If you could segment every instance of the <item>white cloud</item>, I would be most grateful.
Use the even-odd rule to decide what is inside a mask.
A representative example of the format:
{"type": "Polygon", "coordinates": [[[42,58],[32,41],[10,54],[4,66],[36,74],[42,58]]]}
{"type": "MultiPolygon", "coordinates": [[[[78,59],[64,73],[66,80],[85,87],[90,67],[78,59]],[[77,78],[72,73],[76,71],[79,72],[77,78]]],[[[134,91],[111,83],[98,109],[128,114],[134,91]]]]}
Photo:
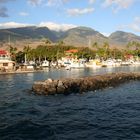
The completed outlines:
{"type": "Polygon", "coordinates": [[[28,16],[29,14],[25,12],[20,12],[19,15],[22,16],[28,16]]]}
{"type": "Polygon", "coordinates": [[[108,7],[112,7],[114,13],[115,12],[116,13],[117,12],[121,9],[126,9],[132,5],[136,0],[104,0],[106,1],[102,4],[104,8],[105,6],[105,8],[108,7]]]}
{"type": "Polygon", "coordinates": [[[0,0],[0,4],[3,3],[5,3],[11,1],[16,1],[14,0],[0,0]]]}
{"type": "Polygon", "coordinates": [[[107,37],[111,34],[110,33],[102,32],[100,33],[107,37]]]}
{"type": "Polygon", "coordinates": [[[24,23],[10,22],[6,22],[4,23],[0,23],[0,29],[13,28],[23,27],[32,26],[43,27],[47,27],[52,30],[59,31],[65,31],[69,29],[77,27],[76,25],[70,24],[59,24],[52,22],[42,22],[37,25],[33,24],[24,23]]]}
{"type": "Polygon", "coordinates": [[[48,0],[47,5],[47,6],[51,6],[49,7],[54,6],[60,5],[61,1],[62,0],[48,0]]]}
{"type": "Polygon", "coordinates": [[[7,11],[8,11],[6,7],[0,7],[0,17],[8,17],[7,11]]]}
{"type": "Polygon", "coordinates": [[[92,13],[94,10],[94,8],[88,8],[80,9],[76,8],[74,9],[68,9],[67,12],[70,16],[76,16],[85,14],[92,13]]]}
{"type": "Polygon", "coordinates": [[[31,24],[20,23],[12,22],[7,22],[5,23],[0,23],[0,28],[2,29],[9,28],[13,28],[22,27],[31,26],[31,24]]]}
{"type": "Polygon", "coordinates": [[[17,1],[15,0],[0,0],[0,17],[4,17],[2,18],[7,17],[9,17],[8,12],[7,14],[8,10],[6,6],[5,8],[5,3],[12,1],[17,1]]]}
{"type": "MultiPolygon", "coordinates": [[[[48,0],[46,5],[49,6],[60,6],[72,0],[48,0]]],[[[96,0],[88,0],[88,1],[89,4],[91,4],[95,3],[96,0]]],[[[87,1],[87,0],[84,0],[86,1],[87,1]]]]}
{"type": "Polygon", "coordinates": [[[135,23],[140,24],[140,17],[135,17],[134,20],[135,23]]]}
{"type": "Polygon", "coordinates": [[[43,0],[28,0],[28,3],[33,6],[37,6],[43,3],[43,0]]]}
{"type": "Polygon", "coordinates": [[[95,1],[96,0],[89,0],[89,4],[93,4],[95,1]]]}
{"type": "Polygon", "coordinates": [[[135,32],[139,32],[140,34],[140,17],[135,17],[132,23],[125,25],[121,25],[117,28],[122,29],[126,29],[131,30],[135,32]]]}
{"type": "Polygon", "coordinates": [[[48,0],[46,5],[49,6],[58,6],[63,5],[63,4],[68,2],[69,1],[71,0],[48,0]]]}
{"type": "Polygon", "coordinates": [[[106,1],[102,4],[106,7],[113,5],[113,4],[118,6],[122,8],[127,8],[133,4],[135,0],[104,0],[106,1]]]}
{"type": "Polygon", "coordinates": [[[42,22],[38,25],[41,27],[47,27],[52,30],[59,31],[65,31],[72,28],[77,27],[76,25],[70,24],[59,24],[52,22],[42,22]]]}

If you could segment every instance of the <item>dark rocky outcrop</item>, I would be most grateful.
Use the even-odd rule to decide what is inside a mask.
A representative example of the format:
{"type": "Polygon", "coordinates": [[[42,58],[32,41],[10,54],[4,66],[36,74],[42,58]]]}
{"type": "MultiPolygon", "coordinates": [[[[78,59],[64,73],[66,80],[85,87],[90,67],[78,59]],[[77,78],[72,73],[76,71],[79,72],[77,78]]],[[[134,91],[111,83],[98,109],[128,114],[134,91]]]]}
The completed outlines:
{"type": "Polygon", "coordinates": [[[108,87],[114,87],[120,84],[127,82],[131,80],[140,80],[140,73],[112,73],[110,74],[98,75],[89,77],[77,78],[70,78],[55,80],[50,79],[43,81],[34,82],[32,89],[36,94],[45,95],[66,94],[75,93],[82,93],[88,91],[94,91],[100,89],[102,89],[108,87]]]}

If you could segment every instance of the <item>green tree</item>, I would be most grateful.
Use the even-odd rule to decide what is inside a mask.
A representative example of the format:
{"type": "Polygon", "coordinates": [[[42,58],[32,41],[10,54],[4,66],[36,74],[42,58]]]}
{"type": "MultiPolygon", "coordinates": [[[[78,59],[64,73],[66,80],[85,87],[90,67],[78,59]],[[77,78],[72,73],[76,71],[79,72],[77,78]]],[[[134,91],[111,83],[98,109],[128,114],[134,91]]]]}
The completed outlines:
{"type": "Polygon", "coordinates": [[[24,55],[24,60],[25,64],[26,64],[29,58],[29,54],[31,50],[32,49],[28,46],[30,45],[26,46],[25,45],[23,49],[24,55]]]}
{"type": "Polygon", "coordinates": [[[9,52],[10,50],[11,59],[14,61],[16,61],[16,56],[17,48],[15,47],[10,46],[9,52]]]}
{"type": "Polygon", "coordinates": [[[107,59],[110,55],[109,43],[108,42],[104,42],[103,46],[104,50],[104,58],[107,59]]]}
{"type": "Polygon", "coordinates": [[[59,40],[57,44],[59,45],[57,46],[63,46],[64,45],[64,41],[63,40],[59,40]]]}
{"type": "Polygon", "coordinates": [[[46,46],[47,45],[52,43],[50,39],[46,38],[45,41],[46,46]]]}
{"type": "Polygon", "coordinates": [[[22,63],[24,60],[24,53],[21,51],[19,51],[18,53],[17,51],[16,58],[17,63],[22,63]]]}
{"type": "Polygon", "coordinates": [[[98,43],[96,42],[94,42],[92,46],[92,48],[96,49],[97,51],[98,47],[98,43]]]}

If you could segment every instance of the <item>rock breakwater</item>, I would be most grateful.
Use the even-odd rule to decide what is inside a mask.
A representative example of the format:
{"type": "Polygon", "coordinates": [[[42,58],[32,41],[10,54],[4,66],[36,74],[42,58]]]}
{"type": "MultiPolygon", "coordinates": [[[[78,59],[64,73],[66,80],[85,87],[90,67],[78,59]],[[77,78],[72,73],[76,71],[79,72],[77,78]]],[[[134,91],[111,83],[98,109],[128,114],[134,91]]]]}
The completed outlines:
{"type": "Polygon", "coordinates": [[[140,73],[125,73],[119,72],[121,73],[113,73],[101,75],[97,75],[88,77],[78,78],[68,78],[55,80],[51,79],[48,79],[44,81],[38,81],[34,82],[33,87],[32,85],[32,89],[36,94],[43,95],[48,95],[63,94],[78,93],[82,93],[88,91],[94,91],[96,90],[105,88],[110,87],[114,87],[120,84],[127,82],[131,80],[140,80],[140,73]]]}

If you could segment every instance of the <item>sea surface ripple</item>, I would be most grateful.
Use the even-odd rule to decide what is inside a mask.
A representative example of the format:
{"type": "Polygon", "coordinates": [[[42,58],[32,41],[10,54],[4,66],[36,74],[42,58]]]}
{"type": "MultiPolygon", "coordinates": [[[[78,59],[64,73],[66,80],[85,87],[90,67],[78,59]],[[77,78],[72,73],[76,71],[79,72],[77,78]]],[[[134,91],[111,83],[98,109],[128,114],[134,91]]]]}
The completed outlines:
{"type": "Polygon", "coordinates": [[[140,71],[140,67],[126,67],[122,68],[109,69],[105,68],[101,69],[94,70],[96,69],[74,70],[69,71],[63,70],[49,70],[44,72],[38,73],[16,74],[0,75],[0,140],[86,140],[140,140],[140,81],[132,81],[114,88],[107,88],[103,90],[98,90],[95,92],[90,91],[83,94],[58,95],[54,96],[38,96],[30,92],[33,82],[37,80],[44,80],[48,78],[76,77],[87,76],[110,72],[127,71],[131,71],[136,72],[140,71]]]}

